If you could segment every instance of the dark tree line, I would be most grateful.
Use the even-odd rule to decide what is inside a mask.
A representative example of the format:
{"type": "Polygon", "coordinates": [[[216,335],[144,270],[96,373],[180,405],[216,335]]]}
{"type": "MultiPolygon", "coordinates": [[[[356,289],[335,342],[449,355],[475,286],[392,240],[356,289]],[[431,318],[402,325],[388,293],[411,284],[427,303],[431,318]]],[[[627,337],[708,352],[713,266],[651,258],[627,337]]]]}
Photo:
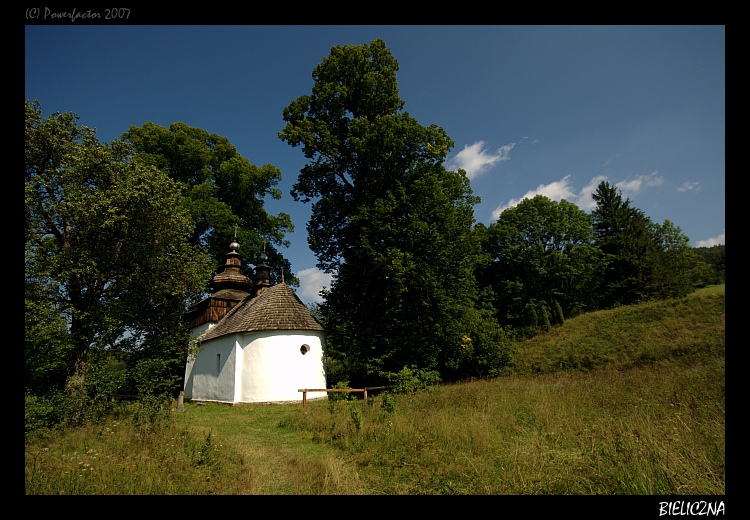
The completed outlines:
{"type": "Polygon", "coordinates": [[[689,239],[670,221],[656,224],[620,194],[619,188],[603,181],[592,195],[597,205],[590,215],[565,200],[556,202],[539,195],[503,212],[497,221],[486,228],[478,224],[484,236],[484,249],[492,258],[491,263],[478,271],[484,297],[494,308],[499,322],[532,334],[563,322],[565,318],[584,312],[658,299],[683,296],[702,286],[723,282],[723,265],[717,261],[710,263],[689,244],[689,239]]]}

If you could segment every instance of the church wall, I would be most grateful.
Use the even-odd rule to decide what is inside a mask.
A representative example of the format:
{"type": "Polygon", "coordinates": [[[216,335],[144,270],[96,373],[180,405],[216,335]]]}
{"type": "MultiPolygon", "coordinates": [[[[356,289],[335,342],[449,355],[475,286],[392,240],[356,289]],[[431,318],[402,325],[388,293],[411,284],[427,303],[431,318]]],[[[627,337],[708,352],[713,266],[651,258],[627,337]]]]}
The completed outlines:
{"type": "Polygon", "coordinates": [[[310,331],[267,331],[262,333],[249,334],[242,337],[241,341],[243,345],[241,354],[243,367],[241,385],[238,389],[237,401],[245,402],[301,401],[303,396],[298,390],[304,388],[326,388],[325,365],[325,345],[323,333],[310,331]],[[301,351],[303,344],[310,348],[304,355],[301,351]]]}
{"type": "MultiPolygon", "coordinates": [[[[184,384],[184,397],[190,399],[192,395],[193,385],[193,379],[191,376],[194,363],[196,359],[194,355],[188,355],[185,371],[184,384]]],[[[207,322],[196,327],[191,330],[191,335],[193,339],[198,337],[212,327],[216,323],[207,322]]],[[[190,346],[191,351],[195,349],[195,341],[190,346]]]]}
{"type": "Polygon", "coordinates": [[[235,394],[235,381],[238,346],[237,341],[238,335],[228,335],[201,344],[198,356],[187,364],[186,371],[185,398],[190,399],[229,402],[234,402],[235,394]]]}

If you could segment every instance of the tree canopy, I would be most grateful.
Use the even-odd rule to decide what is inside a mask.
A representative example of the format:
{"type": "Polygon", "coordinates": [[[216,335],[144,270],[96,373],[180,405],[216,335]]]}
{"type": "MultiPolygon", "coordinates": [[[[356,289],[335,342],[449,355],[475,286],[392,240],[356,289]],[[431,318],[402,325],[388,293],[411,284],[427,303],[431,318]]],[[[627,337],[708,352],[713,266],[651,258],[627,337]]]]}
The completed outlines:
{"type": "Polygon", "coordinates": [[[574,204],[564,200],[556,202],[540,194],[532,198],[522,200],[517,206],[507,209],[487,229],[484,247],[493,262],[481,271],[482,284],[493,289],[493,305],[501,322],[518,327],[548,326],[552,323],[561,323],[567,315],[579,311],[593,303],[589,299],[590,288],[600,264],[600,256],[593,244],[592,218],[574,204]]]}
{"type": "Polygon", "coordinates": [[[149,122],[140,127],[132,126],[121,138],[131,145],[135,154],[134,161],[144,165],[155,167],[167,174],[181,189],[194,226],[191,237],[191,243],[206,249],[212,258],[219,259],[226,253],[228,244],[236,237],[244,260],[253,264],[263,251],[267,254],[273,281],[284,280],[291,285],[298,285],[298,280],[291,270],[291,265],[278,248],[289,246],[284,234],[294,230],[290,215],[282,212],[276,215],[269,214],[265,208],[265,198],[280,199],[281,193],[277,186],[281,178],[281,170],[270,164],[256,166],[240,154],[227,138],[181,123],[173,123],[168,128],[149,122]]]}
{"type": "Polygon", "coordinates": [[[304,166],[292,191],[294,199],[312,203],[312,215],[308,225],[310,247],[316,255],[319,267],[335,275],[322,308],[328,317],[329,349],[347,365],[351,378],[365,382],[384,380],[406,367],[445,373],[457,367],[462,338],[468,334],[465,315],[473,306],[475,295],[474,267],[480,258],[479,242],[473,232],[473,205],[477,202],[464,171],[447,171],[442,164],[453,143],[444,130],[436,125],[422,126],[403,109],[405,103],[399,98],[396,77],[398,63],[380,39],[361,46],[337,46],[313,71],[313,92],[292,101],[282,114],[287,124],[278,135],[293,147],[300,146],[309,162],[304,166]]]}
{"type": "MultiPolygon", "coordinates": [[[[189,241],[195,227],[178,185],[159,169],[131,159],[133,151],[125,141],[99,142],[93,129],[78,125],[78,116],[72,113],[55,113],[44,119],[40,103],[25,101],[25,269],[27,312],[26,318],[27,330],[43,327],[45,323],[33,322],[36,318],[47,319],[46,335],[50,337],[64,330],[68,336],[63,346],[45,353],[65,353],[67,360],[49,360],[48,367],[58,363],[70,376],[85,362],[91,350],[144,350],[180,334],[164,334],[164,328],[174,332],[186,330],[181,321],[186,304],[196,299],[210,276],[213,263],[203,250],[189,241]]],[[[39,348],[32,342],[27,348],[39,348]]]]}

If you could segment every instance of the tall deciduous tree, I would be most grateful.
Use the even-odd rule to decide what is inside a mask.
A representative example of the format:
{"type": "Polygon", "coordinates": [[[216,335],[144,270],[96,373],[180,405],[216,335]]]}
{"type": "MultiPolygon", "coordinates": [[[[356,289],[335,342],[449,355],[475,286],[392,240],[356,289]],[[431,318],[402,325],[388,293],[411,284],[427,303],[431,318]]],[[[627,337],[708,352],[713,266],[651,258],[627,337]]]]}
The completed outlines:
{"type": "Polygon", "coordinates": [[[294,147],[300,146],[309,163],[303,167],[291,193],[297,201],[312,202],[312,216],[308,223],[309,243],[318,260],[318,267],[335,275],[322,307],[329,331],[329,348],[347,368],[350,377],[359,384],[386,380],[407,366],[425,372],[439,370],[443,375],[460,371],[462,337],[468,334],[466,315],[472,308],[475,295],[474,268],[480,253],[478,242],[472,231],[474,197],[464,171],[447,171],[442,164],[453,143],[441,127],[421,125],[404,110],[404,102],[399,98],[396,77],[398,63],[381,39],[362,46],[338,46],[314,69],[312,93],[292,101],[282,114],[286,124],[279,137],[294,147]]]}
{"type": "Polygon", "coordinates": [[[523,200],[516,206],[505,210],[496,221],[489,226],[485,235],[484,248],[492,259],[491,265],[480,270],[483,285],[491,286],[499,321],[518,327],[546,326],[550,322],[561,323],[568,314],[588,309],[590,288],[600,264],[598,251],[593,244],[592,218],[574,204],[564,200],[556,202],[540,194],[532,198],[523,200]]]}
{"type": "Polygon", "coordinates": [[[723,284],[725,281],[725,244],[708,247],[697,247],[692,250],[702,259],[705,264],[703,276],[701,276],[700,285],[713,284],[723,284]]]}
{"type": "Polygon", "coordinates": [[[705,285],[705,280],[710,279],[710,267],[689,244],[689,238],[683,234],[681,229],[669,220],[665,220],[663,224],[654,226],[654,238],[656,242],[658,254],[656,258],[650,288],[651,292],[660,298],[684,296],[693,291],[696,286],[705,285]]]}
{"type": "MultiPolygon", "coordinates": [[[[128,144],[119,140],[101,144],[91,128],[77,125],[78,116],[72,113],[55,113],[44,119],[40,103],[27,101],[25,105],[25,233],[27,308],[37,308],[39,313],[27,315],[27,320],[51,315],[50,308],[64,316],[68,347],[50,348],[49,353],[64,352],[69,356],[64,362],[70,376],[86,359],[90,349],[126,349],[140,351],[166,344],[176,345],[184,338],[176,337],[186,329],[180,323],[185,306],[201,291],[214,265],[200,248],[190,243],[193,222],[178,185],[159,169],[129,160],[132,152],[128,144]]],[[[45,330],[51,334],[61,332],[60,323],[53,320],[45,330]]]]}
{"type": "Polygon", "coordinates": [[[24,327],[24,387],[29,394],[42,395],[49,391],[63,389],[69,374],[68,361],[71,357],[72,346],[64,317],[60,314],[58,306],[48,299],[47,291],[36,282],[27,279],[25,288],[24,327]]]}
{"type": "Polygon", "coordinates": [[[281,246],[289,246],[284,234],[294,230],[290,215],[282,212],[276,215],[269,214],[265,207],[265,198],[279,199],[282,192],[276,187],[281,178],[281,170],[270,164],[256,166],[240,154],[227,138],[181,123],[173,123],[168,128],[149,122],[140,127],[132,126],[122,137],[133,146],[137,161],[157,168],[168,174],[182,188],[195,225],[192,238],[192,243],[207,248],[212,258],[219,259],[227,252],[227,246],[236,236],[244,259],[251,262],[264,250],[272,267],[272,278],[279,282],[283,275],[285,282],[295,285],[298,281],[291,271],[291,264],[277,249],[281,246]]]}

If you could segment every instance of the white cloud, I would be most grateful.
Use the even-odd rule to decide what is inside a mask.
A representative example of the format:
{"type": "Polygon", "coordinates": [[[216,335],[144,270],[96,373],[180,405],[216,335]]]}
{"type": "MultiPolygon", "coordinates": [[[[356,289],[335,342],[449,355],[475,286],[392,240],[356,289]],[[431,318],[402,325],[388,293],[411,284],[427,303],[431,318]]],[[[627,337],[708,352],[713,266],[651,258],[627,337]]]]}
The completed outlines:
{"type": "Polygon", "coordinates": [[[608,159],[604,161],[603,166],[608,166],[613,163],[615,159],[619,158],[620,154],[612,154],[608,159]]]}
{"type": "Polygon", "coordinates": [[[298,290],[298,295],[303,302],[308,303],[319,303],[323,301],[319,293],[325,287],[330,287],[332,278],[332,275],[323,272],[316,268],[310,268],[299,271],[297,275],[300,282],[300,287],[298,290]]]}
{"type": "Polygon", "coordinates": [[[695,247],[711,247],[717,245],[725,245],[725,234],[723,231],[720,235],[704,240],[697,241],[695,247]]]}
{"type": "Polygon", "coordinates": [[[562,179],[546,185],[539,185],[535,190],[531,190],[521,197],[517,199],[513,199],[505,205],[498,206],[492,213],[492,219],[497,220],[502,212],[506,209],[517,206],[524,199],[530,199],[538,195],[543,195],[552,200],[559,201],[563,199],[569,200],[572,202],[575,198],[575,194],[570,185],[570,181],[571,175],[567,175],[562,179]]]}
{"type": "Polygon", "coordinates": [[[581,189],[575,202],[578,207],[582,210],[588,212],[592,211],[596,205],[592,195],[596,190],[599,184],[607,180],[606,176],[601,175],[593,178],[591,180],[588,184],[581,189]]]}
{"type": "Polygon", "coordinates": [[[446,162],[446,167],[451,170],[464,169],[469,179],[473,179],[496,164],[503,161],[509,160],[509,153],[515,147],[516,143],[511,143],[501,147],[493,153],[489,152],[485,149],[486,145],[485,141],[479,141],[471,145],[465,145],[463,149],[446,162]]]}
{"type": "Polygon", "coordinates": [[[621,191],[624,197],[628,197],[639,192],[644,187],[656,187],[664,184],[664,179],[660,177],[657,171],[655,171],[650,174],[637,176],[636,178],[626,181],[622,181],[615,184],[621,191]]]}
{"type": "MultiPolygon", "coordinates": [[[[498,206],[492,213],[492,220],[497,220],[504,210],[517,205],[526,198],[532,198],[537,195],[543,195],[554,201],[567,200],[575,204],[582,210],[588,212],[594,209],[595,205],[592,195],[600,183],[607,180],[606,176],[596,176],[577,193],[571,185],[571,175],[567,175],[560,180],[544,185],[539,185],[535,190],[531,190],[518,199],[513,199],[506,204],[498,206]]],[[[641,175],[632,179],[615,183],[625,198],[639,192],[644,188],[662,186],[665,180],[655,171],[647,175],[641,175]]]]}
{"type": "Polygon", "coordinates": [[[677,188],[677,191],[682,192],[684,192],[696,190],[696,191],[700,189],[700,182],[697,182],[685,181],[681,186],[677,188]]]}

